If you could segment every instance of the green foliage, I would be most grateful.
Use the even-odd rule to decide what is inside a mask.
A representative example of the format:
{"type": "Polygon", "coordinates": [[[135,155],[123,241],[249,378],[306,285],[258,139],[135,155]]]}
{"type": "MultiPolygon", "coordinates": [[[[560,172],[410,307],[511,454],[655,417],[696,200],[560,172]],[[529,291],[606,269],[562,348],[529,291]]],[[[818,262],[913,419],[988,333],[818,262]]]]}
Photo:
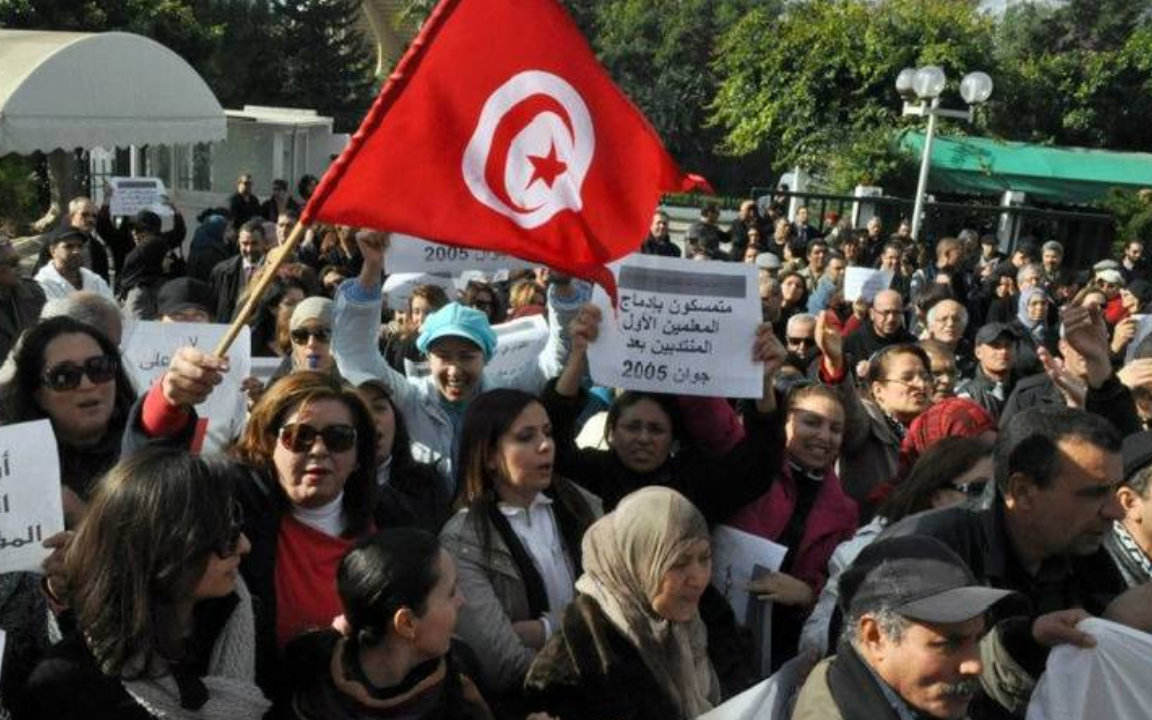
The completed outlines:
{"type": "Polygon", "coordinates": [[[284,39],[283,54],[279,60],[283,68],[283,95],[296,107],[313,108],[334,118],[337,130],[350,131],[357,127],[375,96],[374,55],[358,28],[359,14],[359,0],[276,0],[276,9],[279,16],[284,39]]]}
{"type": "Polygon", "coordinates": [[[1147,244],[1152,242],[1152,190],[1144,189],[1136,191],[1118,188],[1113,188],[1105,199],[1099,203],[1100,207],[1110,212],[1115,219],[1117,232],[1113,254],[1118,255],[1130,240],[1140,240],[1147,244]]]}
{"type": "Polygon", "coordinates": [[[35,164],[31,158],[10,154],[0,158],[0,232],[8,232],[9,227],[19,228],[35,218],[38,213],[38,186],[35,175],[35,164]]]}
{"type": "Polygon", "coordinates": [[[907,173],[907,162],[891,149],[891,130],[900,126],[900,102],[892,85],[901,68],[937,63],[946,69],[954,88],[965,71],[986,67],[992,41],[992,21],[978,12],[977,3],[958,0],[927,3],[916,0],[803,0],[789,4],[781,16],[759,7],[734,24],[724,36],[714,63],[721,80],[712,108],[712,121],[726,133],[720,150],[737,156],[768,149],[778,162],[778,170],[802,164],[834,190],[846,190],[859,183],[887,183],[907,173]]]}

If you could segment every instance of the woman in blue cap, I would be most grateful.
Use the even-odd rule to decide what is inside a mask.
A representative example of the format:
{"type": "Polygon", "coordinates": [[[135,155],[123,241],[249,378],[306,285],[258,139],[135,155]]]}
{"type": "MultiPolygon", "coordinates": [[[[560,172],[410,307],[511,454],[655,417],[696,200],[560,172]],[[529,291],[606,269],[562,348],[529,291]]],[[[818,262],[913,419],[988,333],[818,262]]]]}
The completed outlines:
{"type": "MultiPolygon", "coordinates": [[[[497,386],[496,380],[485,375],[484,368],[495,352],[497,339],[484,313],[453,302],[428,317],[417,341],[418,348],[429,356],[430,375],[420,378],[408,378],[390,367],[379,351],[376,342],[383,300],[381,280],[384,270],[384,253],[389,241],[388,234],[364,232],[357,237],[364,262],[357,281],[344,283],[336,294],[333,321],[333,351],[343,376],[357,384],[369,379],[378,379],[386,385],[411,434],[414,458],[434,464],[445,483],[454,487],[452,465],[463,415],[470,401],[479,393],[497,386]]],[[[567,357],[567,344],[562,333],[588,296],[570,285],[557,284],[549,291],[549,338],[536,363],[525,364],[520,373],[501,384],[536,395],[550,378],[558,375],[567,357]]]]}

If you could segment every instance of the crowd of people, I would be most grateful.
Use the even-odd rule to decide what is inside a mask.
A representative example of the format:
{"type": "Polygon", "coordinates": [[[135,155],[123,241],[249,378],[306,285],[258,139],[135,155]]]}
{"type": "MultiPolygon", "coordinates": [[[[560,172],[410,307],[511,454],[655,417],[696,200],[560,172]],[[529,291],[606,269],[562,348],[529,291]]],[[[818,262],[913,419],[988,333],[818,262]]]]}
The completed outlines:
{"type": "Polygon", "coordinates": [[[260,203],[245,173],[228,204],[202,214],[185,255],[185,222],[175,206],[170,230],[151,210],[124,219],[77,197],[28,278],[10,241],[0,241],[0,425],[48,419],[56,436],[67,530],[48,539],[43,574],[0,573],[0,629],[5,630],[0,703],[13,718],[284,718],[301,719],[434,718],[604,720],[693,719],[763,679],[758,649],[712,578],[711,531],[721,524],[784,546],[783,564],[747,587],[771,617],[771,668],[799,659],[804,671],[792,718],[1022,718],[1051,647],[1094,643],[1076,624],[1091,614],[1152,632],[1152,433],[1152,341],[1140,337],[1150,272],[1140,241],[1091,268],[1066,268],[1059,243],[1024,239],[1003,255],[996,237],[964,229],[925,248],[903,224],[889,236],[877,217],[858,230],[837,222],[826,235],[800,210],[791,221],[748,200],[727,230],[709,205],[679,245],[658,211],[641,252],[756,265],[762,313],[749,353],[764,373],[761,398],[741,401],[599,387],[590,376],[588,356],[606,318],[586,283],[542,269],[461,283],[417,285],[400,298],[384,292],[388,234],[317,225],[277,270],[251,321],[251,355],[282,358],[268,382],[246,377],[247,421],[221,454],[201,453],[197,410],[231,371],[229,361],[193,347],[173,348],[166,374],[151,387],[134,387],[119,346],[125,321],[231,322],[295,225],[316,179],[274,183],[274,196],[260,203]],[[528,315],[545,316],[549,337],[536,359],[499,376],[485,371],[497,348],[496,324],[528,315]],[[867,300],[844,301],[844,278],[853,266],[891,271],[891,284],[867,300]]]}

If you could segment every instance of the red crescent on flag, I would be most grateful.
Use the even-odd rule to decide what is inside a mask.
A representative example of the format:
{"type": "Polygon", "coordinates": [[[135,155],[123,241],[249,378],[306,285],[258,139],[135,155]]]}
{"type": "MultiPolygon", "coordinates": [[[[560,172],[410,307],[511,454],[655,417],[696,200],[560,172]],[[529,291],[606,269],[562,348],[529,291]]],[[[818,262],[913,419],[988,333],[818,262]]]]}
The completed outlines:
{"type": "Polygon", "coordinates": [[[530,213],[538,208],[526,208],[513,202],[509,196],[504,177],[508,154],[512,142],[521,131],[537,117],[546,112],[550,112],[558,116],[568,130],[570,136],[574,135],[573,123],[565,107],[552,96],[545,94],[536,94],[525,98],[511,107],[501,118],[493,135],[485,168],[485,181],[495,196],[509,208],[519,213],[530,213]]]}

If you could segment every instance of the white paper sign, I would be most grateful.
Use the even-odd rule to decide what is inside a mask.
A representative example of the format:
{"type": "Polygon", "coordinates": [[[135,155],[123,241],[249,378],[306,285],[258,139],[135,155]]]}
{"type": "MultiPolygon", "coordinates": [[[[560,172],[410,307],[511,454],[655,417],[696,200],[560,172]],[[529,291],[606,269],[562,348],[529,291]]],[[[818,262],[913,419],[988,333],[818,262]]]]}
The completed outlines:
{"type": "Polygon", "coordinates": [[[393,234],[385,258],[385,265],[389,272],[444,273],[459,273],[466,270],[480,270],[489,271],[533,268],[535,264],[496,251],[471,249],[441,244],[404,234],[393,234]]]}
{"type": "Polygon", "coordinates": [[[1152,314],[1136,314],[1131,316],[1136,321],[1137,325],[1136,333],[1128,344],[1126,351],[1125,363],[1132,362],[1135,358],[1136,351],[1141,342],[1152,333],[1152,314]]]}
{"type": "MultiPolygon", "coordinates": [[[[172,356],[180,347],[191,346],[209,354],[229,328],[227,324],[170,323],[144,321],[126,324],[122,348],[122,354],[126,367],[142,393],[166,372],[172,356]]],[[[246,398],[240,387],[243,380],[252,374],[250,351],[250,329],[244,326],[228,353],[230,370],[205,402],[196,408],[199,417],[207,422],[207,431],[203,451],[209,452],[222,450],[240,431],[246,415],[246,398]]]]}
{"type": "Polygon", "coordinates": [[[63,511],[59,459],[55,450],[56,440],[49,419],[0,427],[0,573],[19,571],[39,572],[41,563],[51,552],[41,546],[43,540],[65,529],[63,511]]]}
{"type": "Polygon", "coordinates": [[[597,288],[593,301],[604,310],[598,339],[589,348],[590,370],[595,383],[609,387],[712,397],[760,398],[763,390],[763,364],[752,361],[752,347],[761,316],[755,266],[743,263],[708,262],[635,254],[624,259],[613,268],[618,283],[619,313],[614,315],[604,290],[597,288]]]}
{"type": "Polygon", "coordinates": [[[157,211],[158,207],[164,207],[166,192],[163,182],[159,178],[115,177],[110,179],[110,183],[113,193],[109,202],[109,211],[112,216],[133,216],[141,210],[148,210],[157,211]]]}
{"type": "Polygon", "coordinates": [[[844,297],[846,302],[853,302],[858,299],[862,299],[868,302],[872,301],[877,293],[890,288],[893,276],[892,271],[874,269],[859,267],[850,267],[846,269],[844,284],[844,297]]]}
{"type": "Polygon", "coordinates": [[[798,655],[781,666],[777,672],[767,679],[704,714],[698,716],[698,720],[788,720],[794,705],[794,698],[798,693],[806,674],[807,658],[798,655]]]}
{"type": "Polygon", "coordinates": [[[778,571],[787,552],[787,548],[771,541],[727,525],[718,525],[712,533],[713,569],[712,583],[726,598],[733,609],[739,623],[746,623],[750,602],[761,603],[759,599],[750,596],[746,589],[757,567],[763,568],[773,572],[778,571]]]}
{"type": "Polygon", "coordinates": [[[493,381],[495,386],[502,387],[509,385],[514,378],[521,374],[525,365],[534,364],[547,343],[549,332],[548,322],[541,314],[522,318],[498,325],[492,327],[497,336],[497,344],[493,358],[485,365],[485,374],[493,381]]]}

